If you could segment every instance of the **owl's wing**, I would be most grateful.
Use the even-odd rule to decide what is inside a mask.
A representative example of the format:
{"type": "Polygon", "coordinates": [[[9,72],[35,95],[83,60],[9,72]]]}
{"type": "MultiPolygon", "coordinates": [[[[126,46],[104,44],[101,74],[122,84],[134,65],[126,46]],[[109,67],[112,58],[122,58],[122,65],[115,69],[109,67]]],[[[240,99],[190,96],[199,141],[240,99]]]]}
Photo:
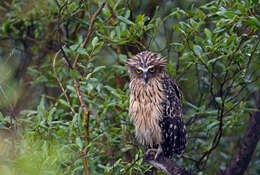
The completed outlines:
{"type": "Polygon", "coordinates": [[[163,103],[163,110],[164,108],[163,116],[159,124],[160,124],[161,130],[162,130],[163,142],[161,145],[165,156],[170,157],[174,154],[178,155],[182,154],[186,146],[186,130],[183,117],[182,106],[182,95],[181,91],[177,85],[174,80],[171,79],[169,75],[166,75],[164,79],[163,80],[163,87],[166,98],[166,99],[163,103]]]}

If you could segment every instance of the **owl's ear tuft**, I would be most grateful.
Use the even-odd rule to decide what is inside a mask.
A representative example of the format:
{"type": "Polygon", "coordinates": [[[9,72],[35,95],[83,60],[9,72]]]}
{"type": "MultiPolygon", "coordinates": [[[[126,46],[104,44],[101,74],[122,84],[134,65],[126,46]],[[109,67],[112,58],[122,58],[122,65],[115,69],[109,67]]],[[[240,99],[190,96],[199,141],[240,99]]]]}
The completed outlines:
{"type": "Polygon", "coordinates": [[[129,60],[128,59],[125,63],[125,66],[130,67],[131,67],[129,63],[129,60]]]}
{"type": "Polygon", "coordinates": [[[155,59],[154,58],[153,64],[159,67],[164,68],[167,66],[168,62],[165,58],[167,57],[163,57],[159,56],[155,59]]]}
{"type": "Polygon", "coordinates": [[[125,66],[129,67],[127,68],[134,67],[137,65],[138,61],[136,58],[132,57],[126,60],[128,61],[125,62],[125,66]]]}

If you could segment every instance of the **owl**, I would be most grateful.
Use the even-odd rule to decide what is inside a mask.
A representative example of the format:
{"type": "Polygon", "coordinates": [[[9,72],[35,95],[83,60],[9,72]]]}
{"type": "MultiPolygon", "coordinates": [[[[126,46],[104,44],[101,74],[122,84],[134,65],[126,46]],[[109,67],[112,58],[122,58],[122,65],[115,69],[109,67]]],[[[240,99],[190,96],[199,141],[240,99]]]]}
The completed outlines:
{"type": "Polygon", "coordinates": [[[180,156],[183,153],[187,143],[186,136],[186,131],[182,109],[182,93],[175,81],[169,75],[166,71],[167,61],[159,55],[149,51],[144,51],[126,60],[126,64],[130,77],[129,92],[130,90],[129,116],[135,127],[135,135],[138,142],[149,149],[156,149],[156,153],[155,158],[161,154],[166,157],[170,158],[174,155],[180,156]]]}

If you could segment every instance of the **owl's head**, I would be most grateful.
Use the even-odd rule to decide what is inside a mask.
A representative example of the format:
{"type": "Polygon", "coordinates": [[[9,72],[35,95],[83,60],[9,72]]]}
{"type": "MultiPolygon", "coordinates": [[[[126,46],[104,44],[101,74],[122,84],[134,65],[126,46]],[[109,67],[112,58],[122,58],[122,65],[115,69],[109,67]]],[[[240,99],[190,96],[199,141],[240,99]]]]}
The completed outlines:
{"type": "Polygon", "coordinates": [[[156,76],[163,71],[164,71],[166,64],[167,66],[167,61],[162,57],[156,54],[149,51],[144,51],[140,53],[134,56],[133,56],[126,61],[126,65],[130,74],[131,78],[135,78],[142,79],[147,83],[151,78],[156,76]]]}

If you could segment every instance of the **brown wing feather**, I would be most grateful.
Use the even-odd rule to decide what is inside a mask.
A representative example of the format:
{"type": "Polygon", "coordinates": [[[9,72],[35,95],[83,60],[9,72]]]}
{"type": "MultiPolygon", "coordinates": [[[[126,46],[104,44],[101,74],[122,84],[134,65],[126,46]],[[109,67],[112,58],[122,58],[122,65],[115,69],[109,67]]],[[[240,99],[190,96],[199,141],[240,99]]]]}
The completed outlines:
{"type": "Polygon", "coordinates": [[[183,117],[182,106],[182,95],[181,91],[175,82],[171,79],[169,75],[166,74],[163,78],[163,84],[164,92],[166,96],[166,100],[163,103],[163,110],[164,108],[163,116],[159,124],[161,128],[162,131],[163,141],[161,144],[164,154],[166,157],[170,157],[174,154],[178,155],[182,154],[186,146],[186,130],[183,117]]]}

